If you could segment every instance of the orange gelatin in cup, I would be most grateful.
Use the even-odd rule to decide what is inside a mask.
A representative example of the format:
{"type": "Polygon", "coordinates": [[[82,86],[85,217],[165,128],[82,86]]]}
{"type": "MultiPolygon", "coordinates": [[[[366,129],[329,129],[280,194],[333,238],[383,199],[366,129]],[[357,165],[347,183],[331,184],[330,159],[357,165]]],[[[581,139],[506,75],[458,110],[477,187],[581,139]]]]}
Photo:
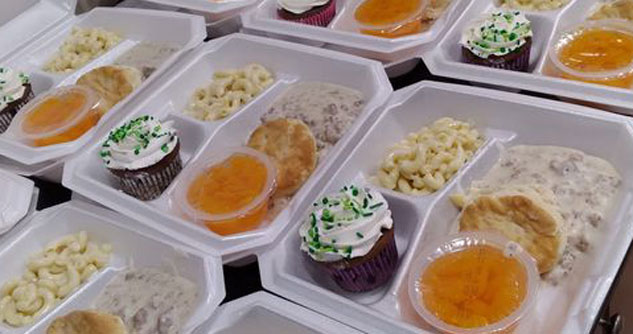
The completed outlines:
{"type": "Polygon", "coordinates": [[[442,256],[430,264],[420,278],[420,284],[422,295],[422,301],[428,310],[445,323],[462,328],[477,328],[497,323],[517,310],[526,297],[528,276],[525,268],[520,261],[514,258],[505,256],[502,250],[491,246],[483,245],[476,245],[460,251],[442,256]]]}
{"type": "Polygon", "coordinates": [[[361,33],[382,37],[393,38],[420,32],[422,29],[421,19],[415,17],[420,13],[423,1],[419,0],[366,0],[355,10],[355,19],[361,24],[365,26],[365,29],[361,29],[361,33]],[[375,26],[376,29],[369,28],[375,26]]]}
{"type": "MultiPolygon", "coordinates": [[[[44,100],[25,116],[22,126],[22,130],[25,134],[34,135],[40,133],[50,132],[71,122],[83,108],[87,102],[87,97],[79,91],[70,90],[62,95],[48,97],[44,100]]],[[[97,110],[90,112],[73,126],[62,132],[48,137],[33,139],[33,145],[38,147],[45,146],[72,141],[78,138],[97,124],[101,116],[97,110]]]]}
{"type": "MultiPolygon", "coordinates": [[[[611,30],[596,28],[592,28],[585,31],[576,36],[560,49],[558,53],[558,58],[562,64],[574,70],[585,73],[609,71],[615,71],[629,67],[633,62],[633,35],[615,30],[611,30]]],[[[625,88],[631,87],[633,80],[633,74],[629,72],[616,77],[606,78],[604,80],[583,78],[576,77],[570,74],[564,73],[561,76],[565,78],[587,82],[625,88]]]]}
{"type": "MultiPolygon", "coordinates": [[[[243,154],[235,154],[219,164],[209,168],[194,179],[187,192],[187,199],[190,205],[196,209],[214,215],[221,215],[234,213],[245,208],[250,204],[263,192],[267,182],[268,171],[264,163],[253,157],[243,154]]],[[[266,200],[259,205],[243,215],[234,218],[204,223],[210,230],[221,235],[228,235],[256,229],[262,222],[268,210],[268,201],[266,200]]]]}
{"type": "Polygon", "coordinates": [[[391,38],[395,38],[413,34],[418,33],[422,31],[422,24],[421,20],[415,20],[400,26],[395,29],[388,29],[372,30],[364,29],[360,31],[364,34],[371,35],[380,37],[391,38]]]}

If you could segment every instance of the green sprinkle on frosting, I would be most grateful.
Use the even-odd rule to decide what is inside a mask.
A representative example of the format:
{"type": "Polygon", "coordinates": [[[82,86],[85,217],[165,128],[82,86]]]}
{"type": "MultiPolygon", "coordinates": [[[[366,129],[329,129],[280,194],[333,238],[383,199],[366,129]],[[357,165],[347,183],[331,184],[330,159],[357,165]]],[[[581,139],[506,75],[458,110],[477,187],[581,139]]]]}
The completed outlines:
{"type": "Polygon", "coordinates": [[[479,20],[472,23],[463,33],[460,44],[477,56],[483,58],[487,58],[492,55],[499,56],[504,56],[520,49],[533,35],[530,22],[521,12],[515,11],[496,11],[491,13],[479,20]]]}

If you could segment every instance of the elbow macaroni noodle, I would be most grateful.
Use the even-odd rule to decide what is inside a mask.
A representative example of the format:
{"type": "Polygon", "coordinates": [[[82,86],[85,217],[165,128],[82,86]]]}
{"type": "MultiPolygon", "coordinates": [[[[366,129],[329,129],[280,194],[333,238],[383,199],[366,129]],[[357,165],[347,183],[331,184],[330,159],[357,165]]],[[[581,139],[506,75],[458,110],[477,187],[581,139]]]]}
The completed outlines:
{"type": "Polygon", "coordinates": [[[273,80],[272,74],[264,67],[258,64],[250,64],[240,69],[219,71],[214,73],[213,81],[207,86],[197,89],[191,98],[189,103],[184,112],[188,115],[200,120],[207,121],[220,120],[230,115],[235,112],[243,105],[249,102],[266,88],[272,84],[273,80]]]}
{"type": "Polygon", "coordinates": [[[112,249],[108,243],[100,245],[89,241],[87,233],[83,231],[77,234],[67,235],[56,241],[51,243],[42,251],[31,256],[27,264],[27,269],[21,278],[14,279],[4,284],[0,290],[0,321],[15,327],[23,326],[31,323],[37,318],[48,311],[82,284],[93,274],[105,266],[109,261],[112,249]]]}
{"type": "Polygon", "coordinates": [[[115,33],[99,28],[81,28],[75,27],[68,38],[64,42],[58,51],[45,65],[43,69],[46,71],[55,73],[72,71],[78,69],[97,57],[105,53],[121,41],[121,37],[115,33]]]}
{"type": "Polygon", "coordinates": [[[455,120],[451,118],[441,118],[434,122],[432,126],[422,128],[419,132],[411,133],[403,140],[390,148],[377,173],[372,179],[374,183],[386,188],[413,195],[423,195],[433,193],[439,189],[472,157],[474,153],[483,143],[483,137],[468,123],[455,120]]]}

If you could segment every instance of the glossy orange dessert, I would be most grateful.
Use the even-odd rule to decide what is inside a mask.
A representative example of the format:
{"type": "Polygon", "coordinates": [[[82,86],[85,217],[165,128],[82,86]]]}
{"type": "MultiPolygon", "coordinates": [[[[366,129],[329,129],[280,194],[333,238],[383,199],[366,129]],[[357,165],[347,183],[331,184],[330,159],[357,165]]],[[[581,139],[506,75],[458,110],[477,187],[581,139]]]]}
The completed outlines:
{"type": "Polygon", "coordinates": [[[261,200],[261,196],[269,192],[269,167],[262,161],[256,157],[248,154],[235,153],[223,161],[206,169],[193,179],[188,189],[186,197],[189,204],[196,210],[209,214],[216,218],[206,219],[204,223],[210,230],[221,235],[230,235],[256,229],[262,222],[268,210],[268,195],[261,200]]]}
{"type": "Polygon", "coordinates": [[[630,88],[633,83],[633,31],[627,31],[607,23],[603,27],[600,21],[590,27],[582,28],[571,34],[563,35],[554,56],[554,64],[559,70],[558,76],[573,80],[624,88],[630,88]]]}
{"type": "Polygon", "coordinates": [[[462,328],[477,328],[496,323],[507,317],[519,308],[526,297],[528,276],[526,270],[520,261],[513,257],[506,257],[501,249],[487,245],[476,245],[460,251],[444,255],[431,263],[422,274],[420,279],[421,301],[430,312],[445,323],[462,328]]]}
{"type": "Polygon", "coordinates": [[[361,32],[365,34],[389,38],[393,38],[411,34],[417,33],[422,31],[421,14],[427,2],[422,0],[366,0],[357,7],[354,16],[357,22],[362,25],[361,32]]]}
{"type": "Polygon", "coordinates": [[[70,86],[49,92],[25,106],[17,116],[16,128],[12,130],[18,137],[26,141],[33,146],[40,147],[73,141],[81,136],[97,124],[102,115],[98,109],[99,99],[91,90],[76,86],[70,86]]]}

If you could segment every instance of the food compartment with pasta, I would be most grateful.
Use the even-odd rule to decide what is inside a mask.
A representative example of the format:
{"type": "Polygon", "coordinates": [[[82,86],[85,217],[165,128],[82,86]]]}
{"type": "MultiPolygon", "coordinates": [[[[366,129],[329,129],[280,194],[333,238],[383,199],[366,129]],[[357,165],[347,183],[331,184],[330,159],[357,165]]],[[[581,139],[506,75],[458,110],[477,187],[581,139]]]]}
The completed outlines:
{"type": "Polygon", "coordinates": [[[203,255],[183,245],[171,242],[137,227],[137,223],[118,214],[86,204],[73,202],[50,208],[36,214],[6,242],[13,246],[0,252],[0,258],[10,258],[0,276],[0,327],[3,333],[35,333],[54,332],[53,327],[76,326],[86,333],[93,332],[99,324],[113,323],[131,330],[150,330],[152,325],[138,322],[156,320],[151,308],[147,308],[143,303],[154,297],[156,309],[165,312],[163,321],[173,322],[174,330],[191,331],[210,315],[224,296],[220,259],[203,255]],[[172,313],[160,299],[164,295],[153,282],[160,282],[174,291],[181,289],[185,299],[173,300],[171,305],[180,309],[172,313]],[[126,289],[129,296],[136,294],[137,303],[132,303],[120,294],[126,289]],[[143,290],[138,288],[140,277],[146,277],[143,290]],[[176,314],[183,319],[173,319],[176,314]]]}
{"type": "MultiPolygon", "coordinates": [[[[577,312],[573,305],[600,305],[608,290],[601,282],[615,275],[632,234],[620,235],[630,226],[625,217],[631,214],[629,192],[633,187],[633,180],[625,168],[631,161],[631,155],[618,153],[633,151],[633,139],[627,120],[617,116],[597,116],[592,110],[540,101],[507,93],[435,83],[421,83],[396,93],[384,111],[331,179],[302,211],[293,216],[294,226],[280,242],[260,257],[264,287],[283,296],[310,300],[310,306],[328,315],[346,319],[350,324],[365,331],[416,333],[423,329],[435,334],[441,332],[424,321],[412,303],[423,303],[409,295],[410,270],[421,252],[433,242],[459,232],[491,231],[522,246],[534,259],[534,269],[541,274],[533,304],[519,321],[515,333],[521,334],[547,331],[552,328],[561,333],[573,327],[580,321],[583,329],[589,330],[596,313],[577,312]],[[483,140],[473,155],[439,190],[421,197],[375,186],[372,177],[389,147],[413,131],[422,137],[447,136],[449,130],[439,131],[443,123],[457,125],[469,124],[483,140]],[[378,255],[374,253],[390,230],[394,233],[398,259],[393,273],[386,280],[372,263],[378,255]],[[356,223],[344,222],[343,227],[329,226],[353,215],[339,208],[340,194],[350,183],[372,195],[366,206],[362,191],[344,192],[356,204],[361,216],[356,223]],[[383,283],[368,290],[362,274],[338,277],[336,273],[353,269],[361,265],[383,283]],[[369,215],[377,191],[385,200],[391,215],[369,215]],[[578,131],[597,134],[609,141],[580,140],[575,135],[578,131]],[[335,254],[346,257],[346,245],[352,246],[347,265],[340,264],[335,254]],[[368,225],[381,227],[377,242],[374,228],[368,233],[368,225]],[[622,244],[613,260],[611,244],[622,244]],[[607,142],[616,143],[617,150],[603,150],[607,142]],[[375,244],[366,254],[368,235],[375,244]],[[529,217],[521,221],[522,211],[529,217]],[[353,279],[359,286],[347,282],[353,279]],[[325,275],[323,267],[332,275],[325,275]]],[[[476,317],[480,310],[473,306],[461,319],[458,313],[450,323],[458,325],[476,317]]],[[[457,292],[438,302],[437,307],[447,306],[462,297],[457,292]]],[[[503,303],[484,309],[503,314],[503,303]]],[[[446,284],[460,284],[447,280],[446,284]]]]}
{"type": "MultiPolygon", "coordinates": [[[[76,165],[76,173],[69,172],[67,179],[92,184],[89,191],[98,190],[93,196],[109,198],[109,204],[124,203],[123,211],[130,212],[153,227],[165,231],[203,249],[219,249],[228,254],[267,242],[269,236],[282,232],[292,212],[298,208],[305,194],[315,191],[315,184],[330,171],[332,164],[343,159],[341,154],[368,126],[378,107],[385,102],[391,90],[380,64],[358,58],[289,43],[238,34],[212,42],[195,52],[182,67],[153,92],[148,92],[130,114],[130,118],[115,127],[109,136],[82,156],[83,163],[76,165]],[[188,113],[191,95],[202,85],[213,84],[214,76],[218,81],[229,80],[234,84],[248,76],[271,81],[258,95],[219,120],[200,120],[188,113]],[[160,182],[141,181],[149,175],[160,175],[160,182]],[[252,72],[222,72],[241,68],[252,72]],[[263,68],[273,76],[269,79],[263,68]]],[[[210,118],[214,114],[214,103],[205,104],[210,118]]]]}
{"type": "MultiPolygon", "coordinates": [[[[99,125],[122,116],[119,111],[127,101],[152,81],[185,51],[194,47],[202,41],[204,27],[202,18],[183,14],[163,14],[152,11],[134,11],[123,9],[98,8],[80,17],[72,17],[61,23],[59,28],[44,34],[18,51],[13,53],[2,61],[2,79],[3,101],[15,101],[6,106],[6,102],[0,105],[0,116],[2,120],[0,143],[2,154],[22,164],[28,165],[58,158],[73,152],[78,146],[87,142],[99,125]],[[63,140],[55,140],[45,145],[34,145],[6,131],[19,111],[39,96],[72,85],[82,86],[99,98],[99,102],[90,104],[97,111],[89,125],[84,126],[81,132],[63,140]]],[[[56,103],[48,103],[47,112],[62,114],[75,108],[76,101],[61,100],[56,103]],[[62,108],[52,108],[59,104],[62,108]]],[[[43,118],[41,126],[46,126],[46,119],[53,119],[50,115],[43,118]]],[[[70,119],[75,115],[63,115],[70,119]]]]}

